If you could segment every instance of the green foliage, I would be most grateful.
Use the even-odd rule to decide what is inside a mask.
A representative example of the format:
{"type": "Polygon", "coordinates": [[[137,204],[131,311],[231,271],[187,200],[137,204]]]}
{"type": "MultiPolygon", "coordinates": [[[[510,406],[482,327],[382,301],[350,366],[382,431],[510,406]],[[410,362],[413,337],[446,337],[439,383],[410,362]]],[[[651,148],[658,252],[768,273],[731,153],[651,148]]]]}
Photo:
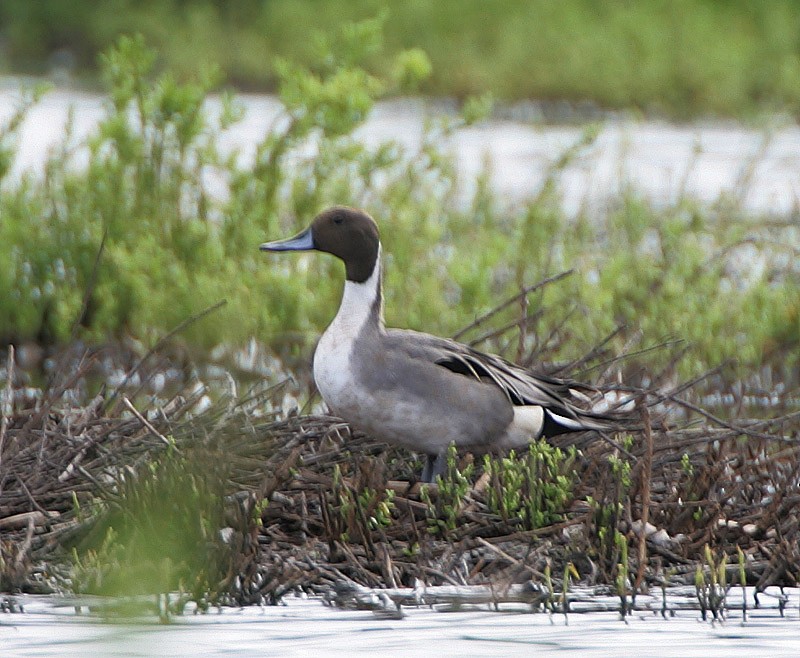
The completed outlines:
{"type": "MultiPolygon", "coordinates": [[[[631,485],[631,478],[632,464],[630,460],[613,454],[608,456],[608,461],[615,479],[620,483],[620,489],[623,493],[629,489],[631,485]]],[[[619,496],[621,501],[623,496],[619,496]]]]}
{"type": "Polygon", "coordinates": [[[690,459],[688,453],[684,453],[681,458],[681,467],[684,474],[685,475],[690,478],[694,475],[694,467],[690,459]]]}
{"type": "Polygon", "coordinates": [[[459,469],[457,460],[458,456],[455,445],[451,444],[448,448],[447,457],[447,468],[444,475],[436,478],[437,489],[435,497],[431,495],[427,486],[423,485],[420,491],[420,499],[427,505],[428,531],[432,534],[448,538],[456,529],[465,498],[472,488],[472,478],[474,474],[474,465],[471,461],[463,469],[459,469]]]}
{"type": "Polygon", "coordinates": [[[129,472],[119,479],[115,489],[98,502],[93,530],[73,551],[72,585],[76,592],[116,595],[163,594],[179,591],[179,601],[192,600],[203,606],[225,594],[225,585],[233,558],[230,547],[221,539],[220,532],[225,525],[224,497],[227,480],[224,460],[202,448],[190,455],[179,454],[170,449],[156,461],[145,464],[134,474],[129,472]]]}
{"type": "MultiPolygon", "coordinates": [[[[513,450],[507,457],[495,458],[485,455],[483,462],[483,471],[489,478],[484,500],[489,512],[498,515],[506,522],[518,524],[521,529],[536,529],[561,521],[572,497],[576,476],[574,467],[578,452],[574,448],[564,451],[542,440],[532,443],[525,454],[517,456],[513,450]]],[[[438,478],[435,494],[423,485],[420,491],[421,500],[427,505],[428,530],[431,534],[447,538],[452,537],[457,530],[463,507],[471,495],[476,467],[471,461],[459,468],[456,447],[452,445],[448,448],[446,473],[438,478]]]]}
{"type": "Polygon", "coordinates": [[[480,96],[476,96],[468,98],[463,105],[461,112],[464,121],[466,125],[471,125],[490,116],[494,105],[494,98],[489,92],[480,96]]]}
{"type": "MultiPolygon", "coordinates": [[[[470,206],[461,209],[454,197],[460,183],[441,145],[448,134],[486,115],[492,100],[487,96],[465,103],[462,117],[428,124],[418,150],[408,151],[391,141],[368,148],[353,135],[383,93],[423,80],[428,71],[420,51],[402,53],[383,76],[367,67],[376,57],[386,58],[382,34],[386,17],[339,27],[314,41],[314,63],[275,59],[274,69],[283,111],[255,146],[253,160],[219,153],[220,136],[244,114],[236,99],[225,94],[212,112],[206,98],[218,78],[212,71],[189,81],[154,69],[156,58],[141,37],[124,37],[100,59],[110,98],[104,119],[88,141],[88,165],[77,166],[71,128],[48,162],[43,179],[27,176],[13,184],[0,177],[0,262],[0,336],[5,340],[64,341],[75,333],[89,340],[131,334],[146,343],[223,298],[229,302],[212,319],[192,326],[185,339],[197,347],[243,342],[255,336],[278,352],[308,347],[333,315],[341,284],[336,261],[322,256],[270,256],[258,252],[260,242],[296,233],[323,207],[337,202],[365,207],[379,219],[386,250],[386,321],[447,336],[521,287],[571,267],[578,273],[537,293],[535,302],[542,313],[530,340],[553,335],[569,318],[569,339],[553,345],[549,358],[569,360],[581,354],[621,323],[628,327],[608,347],[621,350],[638,333],[646,345],[677,337],[689,344],[679,375],[692,376],[735,354],[743,368],[771,360],[791,367],[800,351],[800,296],[790,234],[730,217],[736,208],[700,209],[686,199],[657,210],[626,190],[606,215],[567,219],[560,208],[560,178],[564,168],[597,138],[599,127],[593,124],[555,160],[537,197],[515,209],[501,209],[483,173],[470,206]],[[767,266],[744,279],[736,273],[737,249],[746,244],[767,266]],[[224,194],[212,193],[210,179],[224,186],[224,194]]],[[[13,160],[15,131],[25,106],[0,135],[0,171],[7,171],[13,160]]],[[[669,366],[671,355],[663,352],[647,356],[653,369],[669,366]]],[[[519,309],[510,306],[497,322],[513,322],[519,309]]]]}
{"type": "Polygon", "coordinates": [[[346,483],[342,477],[338,463],[334,468],[332,494],[332,499],[328,509],[329,522],[331,526],[332,539],[340,540],[344,542],[359,542],[369,545],[372,532],[389,526],[392,522],[394,490],[377,491],[369,487],[364,487],[358,490],[346,483]]]}
{"type": "Polygon", "coordinates": [[[566,615],[569,610],[569,601],[568,594],[570,585],[572,578],[579,579],[580,575],[572,562],[566,562],[564,570],[564,574],[562,582],[561,605],[562,612],[566,615]]]}
{"type": "Polygon", "coordinates": [[[512,451],[508,457],[493,459],[487,455],[484,459],[484,471],[490,475],[490,483],[487,492],[487,503],[490,510],[507,521],[518,517],[525,529],[535,529],[560,521],[571,499],[576,476],[573,466],[578,452],[572,447],[566,453],[542,439],[531,444],[527,453],[519,457],[512,451]]]}
{"type": "Polygon", "coordinates": [[[706,544],[704,548],[705,564],[696,566],[695,579],[696,596],[700,605],[701,613],[703,620],[707,620],[707,612],[711,612],[715,620],[724,618],[728,588],[727,583],[727,555],[723,554],[718,561],[713,550],[706,544]]]}
{"type": "Polygon", "coordinates": [[[411,48],[400,53],[397,57],[393,77],[396,82],[398,91],[407,93],[417,91],[419,85],[431,75],[432,71],[432,66],[427,54],[425,51],[419,48],[411,48]]]}
{"type": "MultiPolygon", "coordinates": [[[[628,582],[628,550],[626,537],[620,530],[620,522],[624,519],[625,506],[632,483],[632,458],[621,451],[617,454],[610,454],[607,458],[610,467],[604,487],[599,490],[603,493],[601,499],[587,497],[592,516],[593,541],[600,568],[611,578],[613,574],[619,594],[624,584],[628,582]]],[[[629,435],[622,438],[621,447],[626,451],[630,450],[633,439],[629,435]]]]}
{"type": "Polygon", "coordinates": [[[627,596],[630,588],[629,573],[628,546],[627,538],[620,531],[615,531],[614,536],[614,542],[619,554],[619,561],[616,568],[617,572],[615,582],[617,593],[621,600],[622,610],[626,610],[626,606],[627,596]]]}
{"type": "Polygon", "coordinates": [[[49,88],[46,84],[40,84],[30,90],[26,90],[14,113],[6,120],[5,125],[0,126],[0,185],[5,179],[11,168],[16,150],[19,130],[28,110],[39,101],[49,88]]]}

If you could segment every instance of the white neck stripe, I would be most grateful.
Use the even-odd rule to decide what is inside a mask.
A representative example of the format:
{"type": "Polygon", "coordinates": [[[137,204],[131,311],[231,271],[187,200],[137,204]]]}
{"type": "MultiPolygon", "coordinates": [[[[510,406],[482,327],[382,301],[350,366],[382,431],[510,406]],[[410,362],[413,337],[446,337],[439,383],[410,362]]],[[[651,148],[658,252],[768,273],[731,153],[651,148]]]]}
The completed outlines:
{"type": "Polygon", "coordinates": [[[383,327],[383,305],[381,297],[381,251],[380,246],[374,268],[369,278],[362,283],[346,280],[339,310],[331,325],[337,327],[336,331],[355,337],[361,329],[369,320],[376,302],[381,303],[378,312],[378,322],[383,327]]]}

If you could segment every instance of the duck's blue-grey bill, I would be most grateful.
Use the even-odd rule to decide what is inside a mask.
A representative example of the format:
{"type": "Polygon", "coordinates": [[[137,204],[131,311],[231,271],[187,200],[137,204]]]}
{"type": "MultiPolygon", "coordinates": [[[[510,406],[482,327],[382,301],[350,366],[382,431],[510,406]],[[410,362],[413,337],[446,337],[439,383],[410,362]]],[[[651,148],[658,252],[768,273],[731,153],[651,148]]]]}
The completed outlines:
{"type": "Polygon", "coordinates": [[[314,246],[312,233],[310,228],[293,237],[283,240],[264,243],[260,245],[260,250],[269,251],[299,251],[314,250],[314,246]]]}

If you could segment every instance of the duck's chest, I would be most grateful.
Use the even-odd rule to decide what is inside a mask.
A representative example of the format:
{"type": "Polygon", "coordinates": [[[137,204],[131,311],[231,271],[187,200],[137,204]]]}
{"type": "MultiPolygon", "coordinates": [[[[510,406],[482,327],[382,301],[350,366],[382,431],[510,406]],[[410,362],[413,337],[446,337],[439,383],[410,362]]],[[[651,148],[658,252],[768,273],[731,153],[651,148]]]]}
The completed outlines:
{"type": "Polygon", "coordinates": [[[380,277],[379,268],[363,283],[346,281],[341,305],[337,314],[318,342],[314,357],[313,368],[314,380],[324,400],[334,413],[351,422],[360,418],[367,407],[372,404],[370,387],[364,384],[364,370],[371,367],[375,350],[380,348],[378,338],[381,332],[380,277]]]}
{"type": "Polygon", "coordinates": [[[313,368],[313,374],[316,385],[326,403],[335,408],[342,397],[352,390],[355,383],[355,375],[353,369],[352,359],[354,348],[354,342],[352,338],[343,334],[332,325],[322,336],[319,341],[314,355],[313,368]]]}
{"type": "Polygon", "coordinates": [[[373,341],[363,334],[369,333],[362,324],[349,321],[338,316],[321,337],[314,354],[313,371],[315,383],[324,400],[334,413],[350,421],[355,420],[354,416],[360,416],[363,409],[372,404],[372,393],[363,381],[363,368],[373,360],[370,355],[373,341]]]}

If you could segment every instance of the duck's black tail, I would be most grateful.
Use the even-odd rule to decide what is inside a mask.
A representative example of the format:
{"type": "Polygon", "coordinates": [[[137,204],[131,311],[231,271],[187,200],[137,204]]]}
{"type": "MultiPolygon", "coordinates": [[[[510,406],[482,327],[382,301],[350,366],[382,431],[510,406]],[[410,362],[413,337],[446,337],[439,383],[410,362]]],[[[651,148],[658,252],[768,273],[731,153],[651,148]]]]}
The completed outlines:
{"type": "Polygon", "coordinates": [[[562,398],[559,404],[552,404],[544,406],[543,424],[541,436],[547,438],[563,434],[584,431],[614,432],[635,431],[641,428],[641,421],[634,409],[634,400],[628,396],[623,399],[620,395],[614,405],[610,405],[608,399],[604,397],[594,408],[588,409],[581,408],[562,398]]]}

